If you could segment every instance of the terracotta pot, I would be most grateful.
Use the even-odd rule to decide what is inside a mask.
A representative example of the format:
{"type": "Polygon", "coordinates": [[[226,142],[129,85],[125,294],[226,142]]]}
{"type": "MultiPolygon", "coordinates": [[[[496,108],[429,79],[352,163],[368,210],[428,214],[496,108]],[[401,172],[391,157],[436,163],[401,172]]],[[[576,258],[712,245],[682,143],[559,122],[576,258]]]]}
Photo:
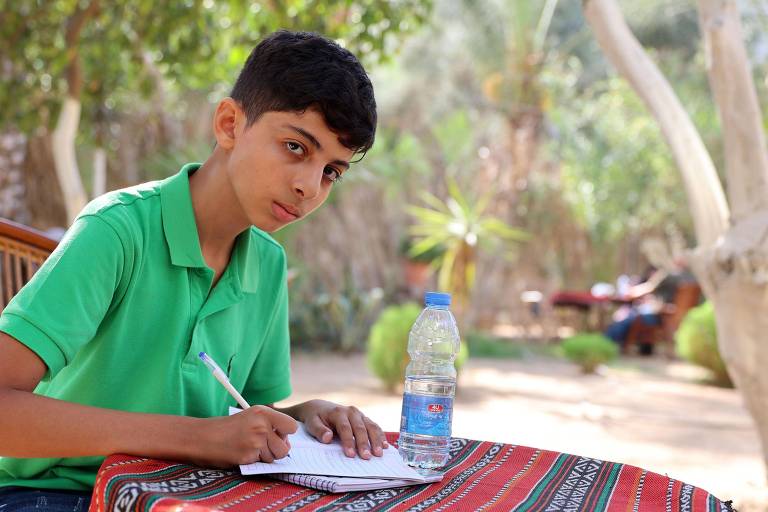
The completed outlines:
{"type": "Polygon", "coordinates": [[[425,287],[431,274],[430,263],[412,261],[407,259],[403,261],[403,267],[407,284],[412,288],[421,289],[425,287]]]}

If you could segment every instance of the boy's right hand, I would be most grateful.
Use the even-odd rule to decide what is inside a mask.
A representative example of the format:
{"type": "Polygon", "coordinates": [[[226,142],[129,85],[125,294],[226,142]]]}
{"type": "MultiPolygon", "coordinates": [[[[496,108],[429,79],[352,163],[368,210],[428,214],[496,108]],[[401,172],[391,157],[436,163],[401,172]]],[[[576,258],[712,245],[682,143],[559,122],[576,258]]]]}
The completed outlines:
{"type": "Polygon", "coordinates": [[[196,453],[192,460],[197,465],[209,467],[229,468],[236,465],[260,462],[270,463],[287,455],[290,448],[287,438],[288,434],[295,433],[298,427],[297,422],[289,416],[266,406],[255,405],[241,412],[229,416],[203,419],[204,430],[196,453]]]}

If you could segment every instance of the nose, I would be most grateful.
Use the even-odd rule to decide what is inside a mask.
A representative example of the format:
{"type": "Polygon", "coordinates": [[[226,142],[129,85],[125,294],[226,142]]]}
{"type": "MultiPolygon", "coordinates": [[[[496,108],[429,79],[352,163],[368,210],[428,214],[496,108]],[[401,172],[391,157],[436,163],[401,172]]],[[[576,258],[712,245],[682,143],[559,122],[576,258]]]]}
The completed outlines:
{"type": "Polygon", "coordinates": [[[321,190],[323,175],[323,168],[321,167],[318,169],[309,169],[305,168],[299,171],[295,176],[293,186],[295,194],[302,200],[309,200],[317,197],[321,190]]]}

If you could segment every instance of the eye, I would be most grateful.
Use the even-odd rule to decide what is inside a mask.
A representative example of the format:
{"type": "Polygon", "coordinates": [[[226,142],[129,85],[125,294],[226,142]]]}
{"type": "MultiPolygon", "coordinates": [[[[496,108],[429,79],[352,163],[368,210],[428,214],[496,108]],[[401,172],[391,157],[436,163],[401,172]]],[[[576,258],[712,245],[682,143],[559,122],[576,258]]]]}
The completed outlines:
{"type": "Polygon", "coordinates": [[[286,147],[290,152],[299,156],[303,156],[305,151],[302,145],[296,142],[292,141],[288,141],[284,143],[286,147]]]}
{"type": "Polygon", "coordinates": [[[328,179],[333,183],[339,183],[342,179],[342,174],[336,169],[329,166],[324,168],[324,176],[328,179]]]}

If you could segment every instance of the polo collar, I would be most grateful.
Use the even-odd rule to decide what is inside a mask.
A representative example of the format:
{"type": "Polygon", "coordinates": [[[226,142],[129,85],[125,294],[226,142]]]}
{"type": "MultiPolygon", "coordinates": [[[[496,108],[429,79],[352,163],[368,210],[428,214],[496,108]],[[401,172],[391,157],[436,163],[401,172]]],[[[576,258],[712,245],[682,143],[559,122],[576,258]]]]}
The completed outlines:
{"type": "MultiPolygon", "coordinates": [[[[207,268],[202,253],[191,198],[189,183],[189,176],[200,167],[201,163],[189,163],[184,165],[177,174],[166,179],[162,184],[160,190],[162,223],[166,240],[168,246],[172,264],[179,266],[198,268],[207,268]]],[[[231,269],[237,287],[241,288],[243,292],[253,293],[257,290],[259,271],[259,262],[257,240],[253,232],[255,228],[250,228],[238,235],[229,265],[235,267],[231,269]]]]}
{"type": "Polygon", "coordinates": [[[206,267],[201,251],[189,186],[189,175],[198,169],[202,165],[198,163],[191,163],[183,166],[179,173],[165,180],[161,188],[160,196],[163,227],[171,258],[172,263],[178,266],[193,267],[206,267]]]}

